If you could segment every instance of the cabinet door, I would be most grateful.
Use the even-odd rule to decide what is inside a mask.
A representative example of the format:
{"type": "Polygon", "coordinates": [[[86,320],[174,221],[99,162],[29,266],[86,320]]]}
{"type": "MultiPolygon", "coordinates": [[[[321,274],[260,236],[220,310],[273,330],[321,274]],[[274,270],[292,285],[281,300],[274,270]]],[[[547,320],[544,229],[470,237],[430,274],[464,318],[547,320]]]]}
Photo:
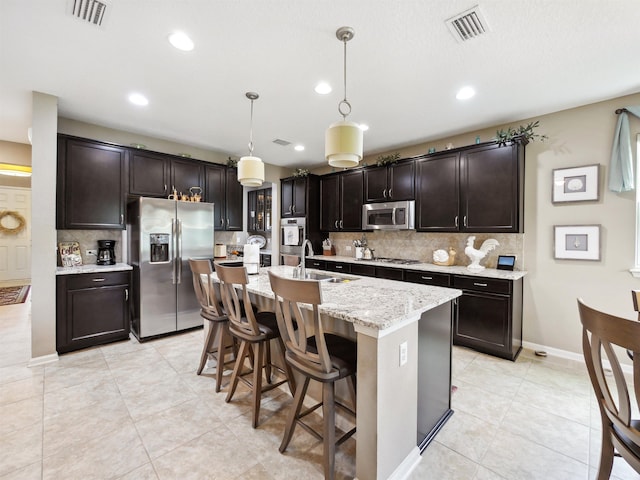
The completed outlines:
{"type": "Polygon", "coordinates": [[[57,227],[61,229],[125,229],[125,162],[127,150],[119,147],[61,137],[59,141],[58,150],[57,215],[57,227]]]}
{"type": "Polygon", "coordinates": [[[340,178],[337,174],[332,176],[321,177],[320,184],[320,230],[325,231],[337,231],[339,227],[340,203],[339,205],[340,193],[340,178]]]}
{"type": "Polygon", "coordinates": [[[293,179],[293,216],[298,217],[306,216],[307,212],[306,208],[307,194],[307,179],[308,178],[304,177],[293,179]]]}
{"type": "Polygon", "coordinates": [[[293,217],[294,195],[294,187],[293,180],[290,179],[281,181],[281,217],[293,217]]]}
{"type": "Polygon", "coordinates": [[[224,230],[226,225],[226,167],[222,166],[211,166],[207,165],[205,170],[206,186],[206,201],[214,204],[214,229],[217,231],[224,230]]]}
{"type": "Polygon", "coordinates": [[[461,153],[461,197],[462,201],[461,216],[461,231],[474,232],[519,232],[519,175],[518,160],[515,145],[502,147],[492,146],[472,150],[461,153]]]}
{"type": "Polygon", "coordinates": [[[202,164],[190,161],[171,160],[171,189],[175,188],[178,194],[185,194],[190,195],[190,187],[196,187],[203,188],[204,183],[203,179],[204,175],[204,169],[202,164]]]}
{"type": "Polygon", "coordinates": [[[454,344],[472,347],[484,352],[511,358],[511,352],[509,343],[510,335],[510,297],[506,295],[489,294],[480,292],[464,291],[463,295],[457,299],[457,314],[455,319],[454,336],[454,344]]]}
{"type": "Polygon", "coordinates": [[[412,160],[407,162],[399,163],[388,167],[388,198],[393,201],[412,200],[415,198],[415,190],[414,186],[415,182],[415,164],[412,160]]]}
{"type": "Polygon", "coordinates": [[[170,162],[168,158],[147,153],[131,150],[129,160],[129,194],[137,196],[164,197],[170,194],[169,188],[170,162]]]}
{"type": "Polygon", "coordinates": [[[351,231],[362,231],[362,225],[363,186],[363,171],[354,171],[345,173],[340,175],[341,189],[341,206],[340,204],[341,212],[339,225],[340,230],[351,231]]]}
{"type": "Polygon", "coordinates": [[[252,231],[258,231],[258,190],[249,191],[247,195],[247,230],[252,231]]]}
{"type": "Polygon", "coordinates": [[[225,230],[232,231],[242,231],[243,227],[242,222],[243,218],[243,186],[238,182],[237,175],[237,168],[227,168],[226,173],[226,213],[225,230]]]}
{"type": "Polygon", "coordinates": [[[458,181],[459,165],[458,153],[436,157],[421,159],[416,162],[416,230],[423,231],[458,231],[459,215],[459,185],[458,181]]]}
{"type": "Polygon", "coordinates": [[[377,167],[373,168],[367,169],[364,172],[364,202],[380,202],[389,200],[387,178],[387,167],[377,167]]]}

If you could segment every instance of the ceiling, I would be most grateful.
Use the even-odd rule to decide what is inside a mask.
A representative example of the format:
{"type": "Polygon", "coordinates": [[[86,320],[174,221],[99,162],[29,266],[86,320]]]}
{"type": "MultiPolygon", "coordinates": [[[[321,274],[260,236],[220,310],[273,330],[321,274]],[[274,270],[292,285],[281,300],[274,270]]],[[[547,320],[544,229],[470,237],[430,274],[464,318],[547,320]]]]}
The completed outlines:
{"type": "Polygon", "coordinates": [[[636,0],[148,0],[103,0],[107,7],[101,27],[91,25],[71,15],[73,0],[0,0],[0,140],[27,143],[27,130],[31,123],[31,90],[58,96],[60,116],[239,156],[248,154],[250,104],[244,93],[253,90],[261,95],[254,105],[253,138],[256,154],[268,163],[294,168],[324,165],[324,133],[329,124],[341,119],[337,105],[343,97],[343,44],[334,36],[337,28],[347,24],[355,29],[355,36],[347,45],[347,97],[353,107],[349,120],[370,125],[364,137],[366,155],[474,130],[499,125],[640,91],[640,65],[637,60],[640,41],[640,2],[636,0]],[[478,4],[489,30],[485,34],[465,42],[456,40],[444,21],[478,4]],[[177,30],[186,32],[196,44],[191,52],[178,51],[167,42],[168,35],[177,30]],[[144,93],[151,103],[145,107],[135,107],[126,98],[133,91],[144,93]],[[478,93],[468,101],[455,100],[457,89],[471,84],[478,93]],[[313,92],[318,81],[331,83],[334,92],[323,96],[313,92]],[[272,143],[276,138],[292,143],[286,147],[272,143]],[[295,143],[306,146],[303,152],[293,150],[295,143]]]}

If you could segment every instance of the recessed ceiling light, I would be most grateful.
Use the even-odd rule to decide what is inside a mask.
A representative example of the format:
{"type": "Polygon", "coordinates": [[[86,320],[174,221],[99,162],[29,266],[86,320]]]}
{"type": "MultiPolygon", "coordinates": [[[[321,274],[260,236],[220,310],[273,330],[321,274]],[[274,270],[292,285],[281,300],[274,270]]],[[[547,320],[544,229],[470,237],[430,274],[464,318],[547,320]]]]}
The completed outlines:
{"type": "Polygon", "coordinates": [[[183,51],[190,51],[194,49],[194,43],[185,33],[181,32],[175,32],[169,36],[169,42],[176,48],[183,51]]]}
{"type": "Polygon", "coordinates": [[[472,98],[475,94],[476,93],[474,89],[473,88],[469,86],[464,86],[466,87],[461,88],[456,95],[457,100],[466,100],[472,98]]]}
{"type": "Polygon", "coordinates": [[[130,102],[136,105],[140,106],[144,106],[148,105],[149,102],[147,98],[143,95],[139,93],[131,93],[128,98],[130,102]]]}
{"type": "Polygon", "coordinates": [[[325,82],[321,82],[317,84],[315,88],[315,92],[319,94],[324,95],[331,93],[332,89],[330,85],[325,82]]]}
{"type": "Polygon", "coordinates": [[[302,145],[297,145],[293,148],[297,151],[304,151],[305,149],[306,148],[302,145]]]}
{"type": "Polygon", "coordinates": [[[364,132],[364,131],[368,131],[369,127],[368,125],[364,124],[359,124],[359,128],[364,132]]]}

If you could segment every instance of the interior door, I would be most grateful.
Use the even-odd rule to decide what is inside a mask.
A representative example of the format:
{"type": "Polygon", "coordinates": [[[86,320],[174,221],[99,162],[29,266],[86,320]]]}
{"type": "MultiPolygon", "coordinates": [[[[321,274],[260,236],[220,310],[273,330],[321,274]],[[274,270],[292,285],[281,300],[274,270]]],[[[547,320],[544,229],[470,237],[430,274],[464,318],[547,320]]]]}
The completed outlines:
{"type": "MultiPolygon", "coordinates": [[[[31,275],[31,190],[27,188],[11,187],[0,187],[0,211],[14,211],[21,215],[26,221],[26,227],[19,234],[5,233],[0,233],[0,281],[24,280],[29,284],[31,275]]],[[[19,223],[11,217],[4,217],[1,224],[6,228],[15,228],[19,223]]]]}

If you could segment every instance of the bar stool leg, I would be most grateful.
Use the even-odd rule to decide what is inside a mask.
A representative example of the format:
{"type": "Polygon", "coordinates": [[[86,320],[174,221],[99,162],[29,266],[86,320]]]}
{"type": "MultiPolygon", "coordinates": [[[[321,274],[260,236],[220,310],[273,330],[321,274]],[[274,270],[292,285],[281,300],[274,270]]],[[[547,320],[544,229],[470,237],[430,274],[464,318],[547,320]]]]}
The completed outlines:
{"type": "Polygon", "coordinates": [[[335,467],[335,415],[334,382],[327,382],[323,384],[323,442],[323,462],[325,479],[333,480],[335,475],[334,469],[335,467]]]}

